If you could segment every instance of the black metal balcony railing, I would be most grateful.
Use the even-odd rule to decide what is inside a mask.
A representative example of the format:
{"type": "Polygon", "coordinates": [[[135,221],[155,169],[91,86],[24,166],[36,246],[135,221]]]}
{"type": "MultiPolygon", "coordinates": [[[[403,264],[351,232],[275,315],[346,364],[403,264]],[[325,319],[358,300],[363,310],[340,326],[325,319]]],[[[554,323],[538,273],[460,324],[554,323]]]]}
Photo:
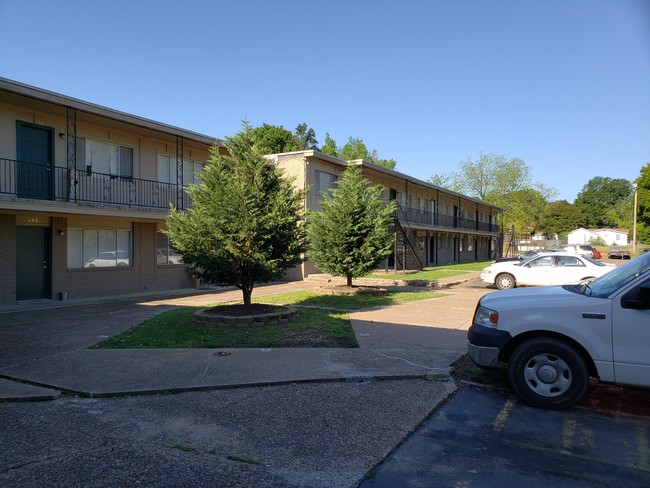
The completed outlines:
{"type": "MultiPolygon", "coordinates": [[[[178,206],[178,184],[76,170],[61,167],[29,163],[7,159],[0,159],[0,193],[13,195],[19,198],[39,199],[74,202],[83,202],[165,209],[171,205],[178,206]]],[[[187,208],[191,205],[189,196],[183,190],[182,197],[182,208],[187,208]]]]}
{"type": "Polygon", "coordinates": [[[419,224],[436,227],[442,227],[454,229],[459,229],[474,230],[488,232],[498,232],[498,225],[465,218],[448,215],[437,212],[432,212],[415,208],[400,206],[400,210],[397,214],[399,221],[406,220],[412,224],[419,224]]]}
{"type": "MultiPolygon", "coordinates": [[[[66,202],[82,202],[164,209],[168,208],[170,203],[183,209],[190,208],[191,202],[188,194],[182,189],[181,205],[178,205],[178,184],[77,170],[60,167],[30,163],[0,158],[0,194],[8,194],[20,198],[50,200],[66,202]]],[[[419,224],[436,227],[494,232],[498,231],[497,225],[420,209],[400,206],[397,217],[401,225],[419,224]]]]}

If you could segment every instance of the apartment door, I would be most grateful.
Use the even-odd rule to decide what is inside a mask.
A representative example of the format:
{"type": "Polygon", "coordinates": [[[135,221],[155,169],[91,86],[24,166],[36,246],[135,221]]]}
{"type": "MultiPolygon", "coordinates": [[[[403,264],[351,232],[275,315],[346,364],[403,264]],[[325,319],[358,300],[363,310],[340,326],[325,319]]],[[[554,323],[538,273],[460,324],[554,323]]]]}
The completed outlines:
{"type": "Polygon", "coordinates": [[[16,134],[17,138],[17,194],[19,198],[50,199],[52,194],[53,152],[53,129],[24,122],[18,121],[16,134]]]}
{"type": "Polygon", "coordinates": [[[435,255],[436,247],[436,239],[435,235],[429,235],[428,239],[429,245],[428,262],[429,266],[436,263],[435,255]]]}
{"type": "Polygon", "coordinates": [[[16,300],[26,300],[47,298],[49,290],[49,254],[48,250],[49,234],[49,227],[16,227],[16,300]]]}

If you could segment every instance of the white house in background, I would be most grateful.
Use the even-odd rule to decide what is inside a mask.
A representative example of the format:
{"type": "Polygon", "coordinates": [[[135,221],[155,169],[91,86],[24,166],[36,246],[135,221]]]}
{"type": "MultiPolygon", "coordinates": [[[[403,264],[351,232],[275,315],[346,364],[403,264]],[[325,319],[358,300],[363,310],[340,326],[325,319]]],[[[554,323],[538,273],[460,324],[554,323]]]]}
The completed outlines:
{"type": "Polygon", "coordinates": [[[628,246],[628,236],[629,232],[627,229],[617,228],[589,229],[579,228],[568,234],[568,244],[589,244],[591,240],[601,238],[607,245],[614,246],[628,246]]]}

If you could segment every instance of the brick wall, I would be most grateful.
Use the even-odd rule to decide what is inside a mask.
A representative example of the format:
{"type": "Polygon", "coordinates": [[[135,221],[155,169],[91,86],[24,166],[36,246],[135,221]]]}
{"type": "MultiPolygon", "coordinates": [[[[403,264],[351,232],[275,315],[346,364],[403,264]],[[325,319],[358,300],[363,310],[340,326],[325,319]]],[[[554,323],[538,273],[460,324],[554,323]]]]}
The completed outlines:
{"type": "Polygon", "coordinates": [[[59,223],[64,229],[63,219],[53,219],[53,299],[59,299],[61,291],[67,293],[68,300],[101,296],[109,296],[194,287],[195,283],[184,266],[157,266],[156,261],[156,225],[152,223],[133,223],[133,265],[129,267],[67,269],[67,257],[66,238],[58,236],[57,230],[59,223]]]}
{"type": "Polygon", "coordinates": [[[16,292],[16,220],[14,215],[0,214],[0,268],[2,275],[0,282],[0,305],[10,305],[15,304],[16,292]]]}

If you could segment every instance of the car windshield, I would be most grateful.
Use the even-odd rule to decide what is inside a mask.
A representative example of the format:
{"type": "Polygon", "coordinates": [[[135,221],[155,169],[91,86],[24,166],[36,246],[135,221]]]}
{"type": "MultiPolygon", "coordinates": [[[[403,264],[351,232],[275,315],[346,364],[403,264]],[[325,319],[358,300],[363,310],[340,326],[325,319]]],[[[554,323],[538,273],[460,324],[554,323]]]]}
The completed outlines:
{"type": "Polygon", "coordinates": [[[587,295],[602,298],[607,297],[620,288],[642,274],[650,270],[650,254],[647,253],[640,256],[596,279],[582,288],[581,292],[587,295]]]}

